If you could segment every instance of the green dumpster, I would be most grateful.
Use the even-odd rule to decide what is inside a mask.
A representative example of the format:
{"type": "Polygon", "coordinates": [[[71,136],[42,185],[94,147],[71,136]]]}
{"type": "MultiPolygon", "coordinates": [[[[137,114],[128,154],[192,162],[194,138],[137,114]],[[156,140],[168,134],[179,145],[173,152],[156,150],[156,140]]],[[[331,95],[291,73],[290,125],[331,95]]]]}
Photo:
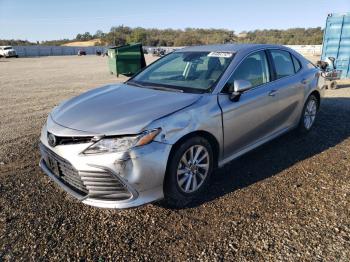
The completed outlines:
{"type": "Polygon", "coordinates": [[[140,43],[131,44],[109,48],[108,51],[108,64],[110,73],[119,76],[120,73],[127,76],[131,76],[146,66],[146,64],[142,47],[140,43]]]}

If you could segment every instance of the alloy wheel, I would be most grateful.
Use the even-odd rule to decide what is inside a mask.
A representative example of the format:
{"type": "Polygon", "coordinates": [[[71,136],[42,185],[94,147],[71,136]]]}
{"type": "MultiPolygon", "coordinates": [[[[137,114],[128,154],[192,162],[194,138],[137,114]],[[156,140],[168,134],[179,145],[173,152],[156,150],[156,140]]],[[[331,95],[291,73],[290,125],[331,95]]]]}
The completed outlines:
{"type": "Polygon", "coordinates": [[[208,151],[204,146],[200,145],[193,145],[184,153],[179,162],[177,172],[177,182],[179,187],[183,192],[187,193],[191,193],[197,191],[201,187],[207,176],[209,171],[210,159],[208,151]]]}
{"type": "Polygon", "coordinates": [[[316,117],[317,107],[316,101],[314,99],[310,99],[305,109],[304,118],[304,125],[307,130],[309,130],[312,126],[314,123],[316,117]]]}

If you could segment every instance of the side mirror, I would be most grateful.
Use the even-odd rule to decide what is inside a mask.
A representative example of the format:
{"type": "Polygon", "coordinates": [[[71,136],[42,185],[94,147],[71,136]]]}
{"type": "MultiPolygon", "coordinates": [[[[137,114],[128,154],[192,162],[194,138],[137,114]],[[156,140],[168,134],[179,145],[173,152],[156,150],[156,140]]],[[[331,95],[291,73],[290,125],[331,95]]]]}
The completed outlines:
{"type": "Polygon", "coordinates": [[[238,101],[240,97],[243,92],[248,90],[252,88],[252,85],[250,81],[244,80],[234,80],[233,90],[229,90],[230,92],[230,100],[233,101],[237,102],[238,101]]]}
{"type": "Polygon", "coordinates": [[[234,92],[238,92],[241,93],[248,90],[252,88],[252,85],[250,81],[244,80],[235,80],[234,83],[234,92]]]}

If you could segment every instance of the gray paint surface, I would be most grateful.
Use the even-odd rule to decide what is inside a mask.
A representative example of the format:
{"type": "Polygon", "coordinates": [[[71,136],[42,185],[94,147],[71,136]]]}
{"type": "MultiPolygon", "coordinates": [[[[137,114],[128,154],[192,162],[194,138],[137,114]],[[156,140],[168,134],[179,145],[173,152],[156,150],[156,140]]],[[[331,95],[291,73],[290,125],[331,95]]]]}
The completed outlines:
{"type": "Polygon", "coordinates": [[[124,84],[108,86],[90,91],[80,96],[67,101],[55,110],[51,115],[54,121],[59,124],[70,128],[87,132],[105,135],[135,134],[141,132],[148,124],[157,119],[181,109],[193,103],[199,99],[200,95],[185,93],[176,93],[165,91],[161,91],[144,88],[136,87],[124,84]]]}

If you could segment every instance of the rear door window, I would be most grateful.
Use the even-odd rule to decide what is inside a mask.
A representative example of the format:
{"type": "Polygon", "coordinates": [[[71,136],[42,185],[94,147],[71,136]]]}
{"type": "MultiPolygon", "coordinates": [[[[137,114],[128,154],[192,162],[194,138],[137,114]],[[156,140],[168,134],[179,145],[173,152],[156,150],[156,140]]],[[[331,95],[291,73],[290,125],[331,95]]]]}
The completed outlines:
{"type": "Polygon", "coordinates": [[[293,75],[295,74],[293,61],[289,52],[281,50],[270,50],[271,55],[275,66],[276,74],[277,79],[293,75]]]}

